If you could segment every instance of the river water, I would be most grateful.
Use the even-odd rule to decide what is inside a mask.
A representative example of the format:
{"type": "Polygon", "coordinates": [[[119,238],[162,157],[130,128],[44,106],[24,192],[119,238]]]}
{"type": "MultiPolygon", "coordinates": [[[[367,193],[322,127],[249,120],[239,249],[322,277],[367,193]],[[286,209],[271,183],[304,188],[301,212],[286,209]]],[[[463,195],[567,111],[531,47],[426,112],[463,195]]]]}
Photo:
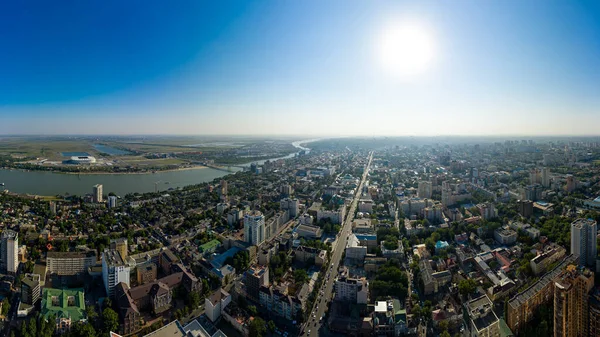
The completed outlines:
{"type": "MultiPolygon", "coordinates": [[[[171,171],[142,174],[66,174],[42,171],[29,171],[0,169],[0,182],[6,186],[0,186],[0,190],[7,189],[12,192],[51,196],[59,194],[84,195],[92,192],[92,186],[96,184],[103,184],[104,195],[113,192],[119,195],[137,192],[154,192],[156,187],[158,191],[168,191],[168,189],[203,183],[230,174],[229,172],[207,168],[171,171]]],[[[315,140],[305,140],[292,143],[301,150],[309,150],[299,145],[315,140]]],[[[287,156],[270,160],[290,158],[297,154],[293,153],[287,156]]],[[[231,167],[232,172],[238,172],[241,168],[231,167]]],[[[265,161],[257,161],[259,165],[265,161]]]]}

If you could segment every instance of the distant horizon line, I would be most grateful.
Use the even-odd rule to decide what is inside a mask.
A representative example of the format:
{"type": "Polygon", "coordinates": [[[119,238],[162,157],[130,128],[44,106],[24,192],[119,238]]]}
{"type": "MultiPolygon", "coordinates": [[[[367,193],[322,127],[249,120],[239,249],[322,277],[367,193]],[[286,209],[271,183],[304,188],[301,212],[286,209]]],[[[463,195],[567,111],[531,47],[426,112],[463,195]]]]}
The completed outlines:
{"type": "Polygon", "coordinates": [[[372,138],[376,139],[391,138],[521,138],[525,137],[532,138],[600,138],[600,134],[542,134],[538,135],[516,134],[477,135],[454,134],[428,135],[333,135],[319,135],[315,134],[311,135],[291,134],[266,134],[262,135],[252,134],[171,134],[151,133],[129,134],[70,134],[66,133],[46,134],[29,134],[25,133],[3,134],[0,133],[0,137],[220,137],[243,138],[315,138],[326,139],[349,138],[372,138]]]}

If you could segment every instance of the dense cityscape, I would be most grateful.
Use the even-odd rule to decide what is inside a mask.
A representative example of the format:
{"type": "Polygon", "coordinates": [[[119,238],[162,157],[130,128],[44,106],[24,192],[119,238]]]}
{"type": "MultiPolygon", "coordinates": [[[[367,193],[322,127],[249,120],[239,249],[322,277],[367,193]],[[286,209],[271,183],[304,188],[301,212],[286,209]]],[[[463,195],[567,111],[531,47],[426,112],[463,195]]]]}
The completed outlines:
{"type": "Polygon", "coordinates": [[[293,158],[268,161],[210,182],[156,193],[117,195],[103,189],[102,181],[91,187],[88,195],[46,197],[16,194],[7,189],[0,195],[0,254],[3,333],[8,336],[287,336],[542,336],[598,336],[600,332],[600,290],[598,286],[597,223],[600,217],[599,139],[512,140],[347,138],[314,141],[293,158]]]}

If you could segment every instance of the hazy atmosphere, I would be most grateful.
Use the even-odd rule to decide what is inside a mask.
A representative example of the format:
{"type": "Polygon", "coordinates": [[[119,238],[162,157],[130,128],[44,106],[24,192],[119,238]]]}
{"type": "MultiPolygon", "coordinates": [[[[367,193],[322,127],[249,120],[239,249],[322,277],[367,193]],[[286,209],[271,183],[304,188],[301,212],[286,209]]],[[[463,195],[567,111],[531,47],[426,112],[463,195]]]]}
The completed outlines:
{"type": "Polygon", "coordinates": [[[600,118],[600,6],[599,2],[537,1],[498,1],[479,6],[480,1],[460,1],[448,6],[439,1],[412,2],[396,1],[340,1],[212,2],[196,1],[162,2],[85,1],[72,3],[58,2],[41,3],[34,7],[17,2],[4,3],[0,11],[0,28],[11,33],[0,35],[3,51],[0,55],[0,134],[145,134],[344,135],[512,135],[595,135],[600,118]]]}

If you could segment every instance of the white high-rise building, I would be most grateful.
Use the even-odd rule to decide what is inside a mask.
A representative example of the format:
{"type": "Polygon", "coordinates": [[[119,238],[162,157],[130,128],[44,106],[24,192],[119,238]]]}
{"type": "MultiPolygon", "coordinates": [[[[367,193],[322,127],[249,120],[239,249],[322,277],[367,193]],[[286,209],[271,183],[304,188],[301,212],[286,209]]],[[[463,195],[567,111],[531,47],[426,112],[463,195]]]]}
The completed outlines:
{"type": "Polygon", "coordinates": [[[244,227],[245,241],[253,245],[258,246],[264,242],[265,238],[265,219],[263,214],[259,211],[252,211],[252,212],[244,216],[244,227]]]}
{"type": "Polygon", "coordinates": [[[130,286],[130,266],[126,264],[121,255],[117,250],[107,250],[103,253],[102,264],[102,275],[105,288],[108,297],[113,297],[116,285],[122,282],[130,286]]]}
{"type": "Polygon", "coordinates": [[[103,202],[103,185],[99,184],[97,184],[93,186],[93,201],[98,203],[103,202]]]}
{"type": "Polygon", "coordinates": [[[19,265],[18,254],[18,233],[14,231],[10,230],[4,230],[0,237],[0,264],[2,272],[11,274],[15,274],[18,270],[19,265]]]}
{"type": "Polygon", "coordinates": [[[432,183],[429,181],[419,181],[418,184],[418,188],[417,193],[419,198],[425,198],[430,199],[432,196],[432,183]]]}
{"type": "Polygon", "coordinates": [[[590,266],[595,268],[597,253],[597,225],[596,220],[579,218],[574,221],[571,225],[571,254],[579,256],[579,264],[583,266],[590,266]]]}
{"type": "Polygon", "coordinates": [[[117,197],[115,196],[109,196],[108,199],[108,206],[109,208],[113,208],[117,207],[117,197]]]}

